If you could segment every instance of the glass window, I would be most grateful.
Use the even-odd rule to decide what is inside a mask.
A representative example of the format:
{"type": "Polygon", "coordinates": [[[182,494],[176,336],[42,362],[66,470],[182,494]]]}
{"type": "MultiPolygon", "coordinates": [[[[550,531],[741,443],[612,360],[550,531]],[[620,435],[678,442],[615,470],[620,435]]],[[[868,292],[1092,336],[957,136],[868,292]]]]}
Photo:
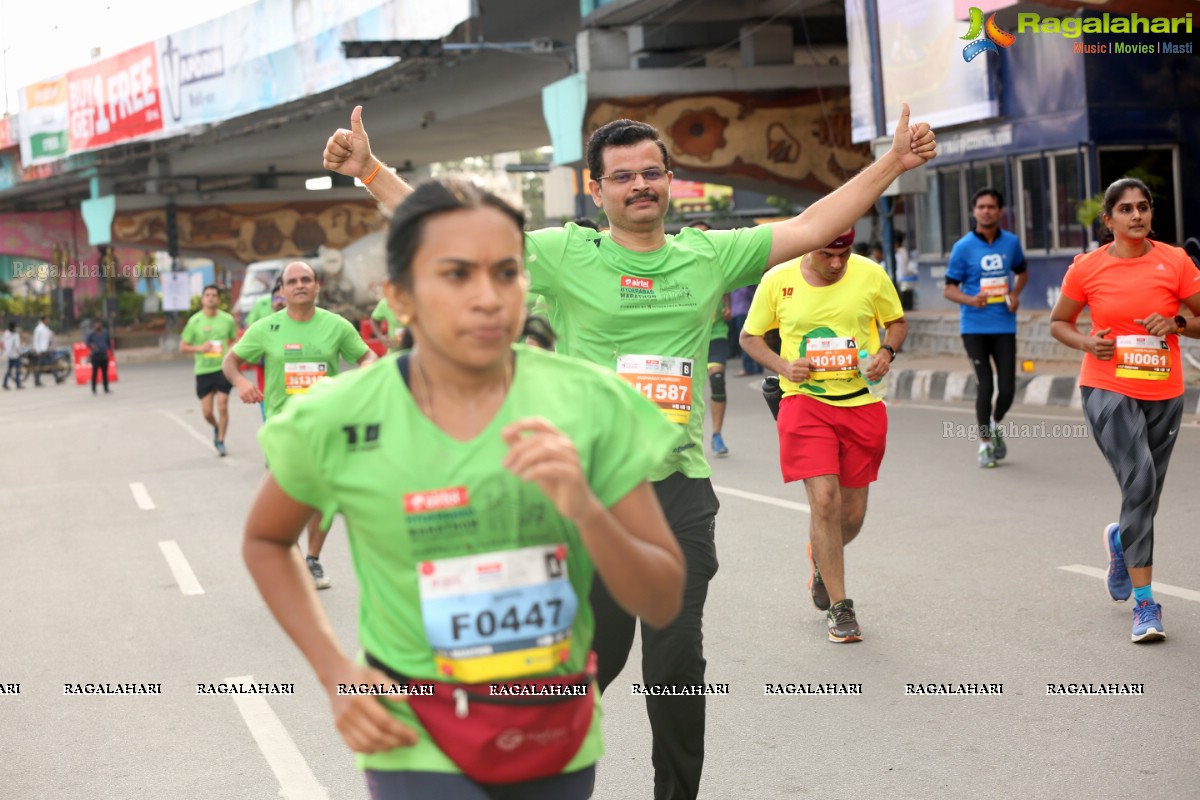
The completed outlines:
{"type": "Polygon", "coordinates": [[[1055,232],[1054,249],[1082,251],[1086,248],[1085,233],[1076,216],[1081,199],[1080,170],[1079,159],[1075,152],[1053,155],[1055,232]]]}
{"type": "Polygon", "coordinates": [[[1028,251],[1047,248],[1046,234],[1047,220],[1046,195],[1042,173],[1042,160],[1039,156],[1020,160],[1019,165],[1019,183],[1021,199],[1020,214],[1022,223],[1021,234],[1023,248],[1028,251]]]}
{"type": "Polygon", "coordinates": [[[931,172],[927,174],[927,191],[915,197],[914,207],[917,229],[917,240],[909,244],[910,248],[915,246],[920,253],[939,255],[943,252],[940,222],[940,200],[939,183],[935,173],[931,172]]]}
{"type": "Polygon", "coordinates": [[[964,202],[961,187],[962,168],[956,167],[938,172],[941,218],[941,227],[944,238],[941,251],[945,253],[949,252],[955,241],[967,231],[967,221],[964,217],[964,202]]]}

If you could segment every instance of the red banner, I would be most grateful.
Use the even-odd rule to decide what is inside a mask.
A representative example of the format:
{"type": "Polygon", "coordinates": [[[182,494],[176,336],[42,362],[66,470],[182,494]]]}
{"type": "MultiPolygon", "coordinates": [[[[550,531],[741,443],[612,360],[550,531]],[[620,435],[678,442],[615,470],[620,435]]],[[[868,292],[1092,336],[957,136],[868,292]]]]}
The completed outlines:
{"type": "Polygon", "coordinates": [[[91,65],[69,72],[67,76],[70,120],[70,151],[75,152],[116,143],[162,130],[163,122],[160,102],[159,76],[154,43],[148,43],[91,65]]]}
{"type": "Polygon", "coordinates": [[[0,150],[15,147],[19,144],[19,140],[14,122],[15,118],[11,117],[0,118],[0,150]]]}

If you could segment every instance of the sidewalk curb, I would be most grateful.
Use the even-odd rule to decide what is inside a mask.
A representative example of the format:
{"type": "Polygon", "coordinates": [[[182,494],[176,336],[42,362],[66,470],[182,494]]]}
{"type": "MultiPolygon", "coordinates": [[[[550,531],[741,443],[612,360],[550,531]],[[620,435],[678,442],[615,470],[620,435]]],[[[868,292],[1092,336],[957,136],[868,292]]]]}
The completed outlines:
{"type": "MultiPolygon", "coordinates": [[[[889,397],[903,401],[935,400],[940,401],[974,401],[979,390],[974,372],[901,369],[891,372],[889,397]]],[[[1077,376],[1065,375],[1017,375],[1014,403],[1020,405],[1065,407],[1077,409],[1081,408],[1081,396],[1077,376]]],[[[1188,386],[1184,393],[1184,413],[1200,413],[1200,387],[1188,386]]]]}

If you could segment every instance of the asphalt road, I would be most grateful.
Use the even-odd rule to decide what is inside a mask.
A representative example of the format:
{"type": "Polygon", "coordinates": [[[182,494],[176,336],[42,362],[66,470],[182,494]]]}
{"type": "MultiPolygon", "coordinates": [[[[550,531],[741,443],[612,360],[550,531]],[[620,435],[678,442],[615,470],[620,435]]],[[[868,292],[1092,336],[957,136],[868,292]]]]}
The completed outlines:
{"type": "MultiPolygon", "coordinates": [[[[1130,606],[1106,599],[1101,530],[1119,511],[1115,481],[1072,410],[1019,409],[1008,421],[1027,427],[996,471],[975,468],[975,444],[957,436],[973,417],[966,406],[892,403],[888,454],[860,537],[848,549],[848,581],[866,640],[850,646],[826,642],[823,617],[807,601],[805,547],[808,520],[802,487],[780,483],[772,421],[750,380],[733,379],[725,437],[732,455],[713,463],[722,509],[716,532],[722,565],[709,596],[705,630],[709,682],[729,684],[729,695],[710,697],[703,798],[1035,798],[1200,797],[1200,555],[1192,477],[1200,473],[1200,428],[1189,418],[1182,430],[1159,513],[1156,582],[1169,639],[1150,647],[1129,644],[1130,606]],[[1143,684],[1142,696],[1047,696],[1047,683],[1143,684]],[[765,696],[767,684],[862,684],[860,696],[765,696]],[[1004,684],[1000,695],[938,696],[906,694],[906,684],[1004,684]]],[[[195,400],[189,362],[124,366],[113,395],[96,397],[74,384],[0,393],[0,549],[4,564],[0,626],[0,717],[0,798],[366,798],[365,786],[329,718],[327,702],[306,665],[269,616],[239,558],[241,524],[264,467],[254,439],[258,410],[235,403],[226,459],[217,458],[195,400]],[[248,676],[256,682],[295,683],[295,693],[241,702],[228,695],[198,696],[195,686],[248,676]],[[65,695],[64,683],[162,684],[158,695],[65,695]]],[[[637,654],[605,698],[606,757],[600,762],[597,799],[651,798],[648,723],[631,685],[640,679],[637,654]]],[[[320,595],[346,648],[354,648],[357,596],[340,521],[322,556],[335,587],[320,595]]]]}

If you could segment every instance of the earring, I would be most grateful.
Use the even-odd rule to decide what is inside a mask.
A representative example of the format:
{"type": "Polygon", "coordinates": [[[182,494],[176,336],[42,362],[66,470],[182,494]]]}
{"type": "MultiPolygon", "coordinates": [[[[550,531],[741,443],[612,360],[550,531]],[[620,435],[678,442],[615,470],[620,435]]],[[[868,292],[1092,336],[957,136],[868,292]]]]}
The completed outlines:
{"type": "Polygon", "coordinates": [[[403,326],[408,327],[411,321],[411,316],[407,314],[403,314],[398,317],[398,320],[403,326]]]}

